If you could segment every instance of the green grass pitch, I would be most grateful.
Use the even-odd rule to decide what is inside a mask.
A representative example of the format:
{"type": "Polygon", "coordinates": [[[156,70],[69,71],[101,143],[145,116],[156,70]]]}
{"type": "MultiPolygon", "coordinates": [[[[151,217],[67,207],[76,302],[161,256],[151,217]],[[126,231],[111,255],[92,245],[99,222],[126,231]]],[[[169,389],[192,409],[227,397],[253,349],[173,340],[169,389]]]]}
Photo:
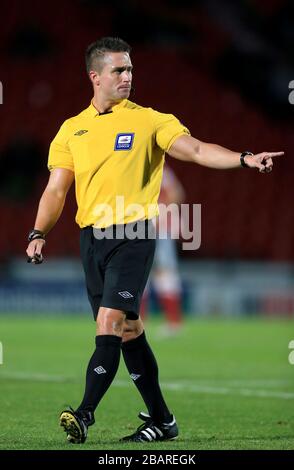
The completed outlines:
{"type": "Polygon", "coordinates": [[[89,313],[79,317],[51,316],[33,317],[0,315],[0,338],[3,348],[3,363],[0,367],[0,449],[90,449],[94,450],[167,449],[195,450],[202,449],[294,449],[294,366],[289,363],[289,343],[294,337],[294,320],[239,319],[187,319],[182,332],[176,337],[162,339],[158,333],[160,322],[155,319],[147,322],[146,331],[159,363],[162,388],[171,410],[175,413],[180,429],[180,436],[176,441],[150,444],[119,443],[119,438],[133,431],[140,423],[137,417],[138,412],[145,409],[139,394],[130,379],[122,360],[115,380],[96,411],[96,424],[90,428],[87,443],[76,446],[67,443],[63,431],[58,425],[59,412],[67,405],[77,406],[83,394],[85,369],[94,345],[95,325],[89,313]]]}

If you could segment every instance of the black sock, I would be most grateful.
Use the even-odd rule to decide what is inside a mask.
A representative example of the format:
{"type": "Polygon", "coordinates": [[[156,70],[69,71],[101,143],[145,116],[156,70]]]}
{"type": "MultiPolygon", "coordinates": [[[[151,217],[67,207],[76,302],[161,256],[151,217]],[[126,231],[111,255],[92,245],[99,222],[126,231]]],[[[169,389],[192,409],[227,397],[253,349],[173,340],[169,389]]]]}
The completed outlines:
{"type": "Polygon", "coordinates": [[[172,417],[165,402],[160,389],[158,377],[158,368],[156,360],[143,332],[140,336],[135,339],[122,343],[122,350],[125,363],[130,374],[144,401],[153,420],[157,422],[169,422],[172,417]]]}
{"type": "Polygon", "coordinates": [[[114,379],[119,365],[121,344],[121,338],[113,335],[101,335],[96,337],[96,348],[89,362],[86,375],[86,386],[83,400],[76,411],[90,411],[94,412],[98,404],[114,379]]]}

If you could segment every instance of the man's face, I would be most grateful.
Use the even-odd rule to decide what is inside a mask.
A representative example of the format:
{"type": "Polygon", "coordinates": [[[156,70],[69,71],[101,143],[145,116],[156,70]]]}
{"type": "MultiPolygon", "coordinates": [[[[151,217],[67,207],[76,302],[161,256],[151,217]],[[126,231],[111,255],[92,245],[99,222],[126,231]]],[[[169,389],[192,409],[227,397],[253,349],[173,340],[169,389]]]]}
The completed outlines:
{"type": "Polygon", "coordinates": [[[132,76],[132,65],[129,54],[126,52],[105,53],[104,60],[104,64],[103,68],[97,76],[99,84],[100,91],[103,95],[105,99],[116,101],[119,101],[123,99],[128,98],[131,90],[132,76]]]}

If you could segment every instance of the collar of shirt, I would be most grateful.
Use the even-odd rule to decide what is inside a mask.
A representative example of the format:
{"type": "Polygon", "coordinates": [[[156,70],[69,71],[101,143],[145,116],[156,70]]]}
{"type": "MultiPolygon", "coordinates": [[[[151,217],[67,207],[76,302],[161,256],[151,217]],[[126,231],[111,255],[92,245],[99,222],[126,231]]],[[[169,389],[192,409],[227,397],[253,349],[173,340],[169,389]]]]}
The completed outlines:
{"type": "MultiPolygon", "coordinates": [[[[88,106],[88,111],[91,116],[94,117],[101,115],[108,114],[108,113],[109,112],[103,113],[99,113],[93,104],[92,100],[91,103],[89,107],[88,106]]],[[[111,112],[115,112],[122,108],[126,106],[127,102],[127,99],[125,99],[120,102],[112,107],[112,109],[109,113],[111,112]]]]}

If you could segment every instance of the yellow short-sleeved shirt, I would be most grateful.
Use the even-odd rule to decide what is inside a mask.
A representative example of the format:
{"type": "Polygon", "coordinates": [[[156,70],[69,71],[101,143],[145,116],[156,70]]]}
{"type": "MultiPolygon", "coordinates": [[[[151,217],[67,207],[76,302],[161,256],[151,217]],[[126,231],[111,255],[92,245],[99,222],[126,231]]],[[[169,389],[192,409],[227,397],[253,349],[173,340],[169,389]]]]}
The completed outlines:
{"type": "Polygon", "coordinates": [[[160,113],[150,108],[141,107],[128,100],[124,100],[112,108],[112,112],[100,115],[92,104],[78,115],[65,121],[50,146],[48,165],[49,170],[56,168],[64,168],[72,170],[75,174],[75,185],[78,208],[76,220],[80,227],[92,225],[101,228],[116,224],[128,223],[141,219],[151,218],[158,214],[157,202],[160,190],[164,160],[164,153],[168,151],[176,138],[190,132],[173,115],[160,113]]]}

